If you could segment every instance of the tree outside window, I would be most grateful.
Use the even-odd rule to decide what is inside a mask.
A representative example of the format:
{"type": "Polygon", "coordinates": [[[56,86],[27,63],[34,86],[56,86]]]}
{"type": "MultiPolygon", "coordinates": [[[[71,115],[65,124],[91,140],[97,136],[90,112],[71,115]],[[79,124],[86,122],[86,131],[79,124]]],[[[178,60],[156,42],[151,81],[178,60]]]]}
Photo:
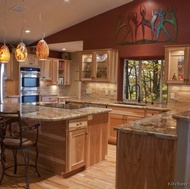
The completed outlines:
{"type": "Polygon", "coordinates": [[[167,95],[167,85],[164,84],[164,60],[139,60],[141,61],[133,60],[125,60],[124,64],[124,74],[123,99],[126,100],[136,100],[138,97],[138,92],[139,92],[136,84],[140,84],[140,93],[141,101],[147,102],[151,102],[166,103],[167,95]],[[131,91],[132,87],[135,88],[132,93],[131,91]]]}

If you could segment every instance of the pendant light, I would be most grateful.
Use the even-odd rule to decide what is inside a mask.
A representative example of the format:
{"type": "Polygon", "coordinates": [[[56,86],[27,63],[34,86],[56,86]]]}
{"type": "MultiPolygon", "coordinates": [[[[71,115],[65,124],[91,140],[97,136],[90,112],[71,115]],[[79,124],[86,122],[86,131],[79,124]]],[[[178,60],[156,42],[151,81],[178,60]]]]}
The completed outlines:
{"type": "MultiPolygon", "coordinates": [[[[23,27],[22,26],[21,35],[21,41],[17,46],[15,53],[15,57],[18,62],[25,62],[25,61],[27,57],[27,53],[28,55],[26,46],[23,42],[23,30],[25,25],[25,21],[23,11],[22,13],[23,27]]],[[[24,4],[24,0],[23,0],[23,4],[24,4]]]]}
{"type": "MultiPolygon", "coordinates": [[[[49,48],[45,40],[44,41],[45,34],[43,25],[42,20],[41,14],[40,12],[39,17],[42,28],[43,36],[42,38],[38,43],[36,47],[36,55],[39,60],[46,60],[48,58],[49,54],[49,48]]],[[[41,7],[42,9],[42,6],[41,7]]]]}
{"type": "MultiPolygon", "coordinates": [[[[7,32],[4,26],[3,26],[4,32],[5,30],[4,41],[4,45],[1,46],[0,51],[0,63],[8,63],[10,59],[10,53],[9,49],[6,45],[6,38],[7,32]]],[[[4,25],[6,24],[6,6],[7,0],[5,0],[4,11],[4,25]]]]}
{"type": "Polygon", "coordinates": [[[38,43],[36,49],[36,55],[39,60],[46,60],[48,58],[49,54],[49,48],[45,40],[42,38],[38,43]]]}

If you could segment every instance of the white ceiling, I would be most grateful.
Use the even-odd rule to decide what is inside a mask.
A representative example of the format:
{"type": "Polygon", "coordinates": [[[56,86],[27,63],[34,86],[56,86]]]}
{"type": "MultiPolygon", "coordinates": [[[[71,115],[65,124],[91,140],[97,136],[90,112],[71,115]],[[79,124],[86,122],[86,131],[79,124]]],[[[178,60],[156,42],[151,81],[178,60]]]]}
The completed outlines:
{"type": "MultiPolygon", "coordinates": [[[[15,46],[21,41],[21,38],[23,38],[23,42],[27,45],[37,41],[42,38],[45,33],[45,37],[46,37],[64,29],[88,19],[107,11],[115,8],[125,4],[133,0],[70,0],[68,3],[68,0],[0,0],[0,26],[2,26],[0,29],[0,40],[2,43],[6,32],[6,43],[14,44],[12,45],[15,46]],[[26,9],[21,13],[16,12],[11,10],[16,6],[26,7],[26,9]],[[32,31],[28,34],[24,32],[27,28],[32,31]]],[[[48,44],[51,50],[56,50],[61,51],[62,48],[65,47],[67,51],[72,52],[76,50],[82,50],[84,44],[80,41],[81,42],[76,42],[61,44],[48,44]]]]}

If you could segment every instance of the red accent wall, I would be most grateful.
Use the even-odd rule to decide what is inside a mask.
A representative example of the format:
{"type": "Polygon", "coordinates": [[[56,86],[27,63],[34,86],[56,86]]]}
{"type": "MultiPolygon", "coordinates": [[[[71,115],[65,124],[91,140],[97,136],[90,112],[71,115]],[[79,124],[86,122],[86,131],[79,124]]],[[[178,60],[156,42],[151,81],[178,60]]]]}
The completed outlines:
{"type": "MultiPolygon", "coordinates": [[[[83,40],[83,50],[93,49],[110,48],[114,48],[119,50],[120,62],[120,66],[119,73],[122,73],[123,65],[122,67],[123,59],[124,58],[144,59],[151,58],[164,58],[164,45],[173,44],[185,44],[190,43],[190,8],[188,0],[178,1],[180,0],[146,0],[148,1],[140,0],[135,0],[132,2],[127,4],[102,14],[87,20],[50,36],[45,39],[48,44],[53,43],[67,42],[74,41],[83,40]],[[138,19],[141,19],[140,10],[140,5],[144,5],[146,8],[146,17],[151,19],[152,10],[160,8],[166,9],[166,8],[175,6],[176,10],[175,14],[177,19],[178,29],[178,33],[176,42],[157,42],[150,44],[144,44],[120,45],[116,45],[116,28],[118,21],[123,15],[127,15],[131,12],[138,12],[138,19]]],[[[121,100],[122,82],[119,76],[118,89],[118,100],[121,100]]],[[[164,33],[162,31],[159,38],[164,41],[167,39],[164,33]]],[[[168,24],[166,29],[170,32],[174,31],[173,30],[172,25],[168,24]]],[[[146,27],[146,37],[150,36],[150,29],[146,27]]],[[[138,29],[138,39],[142,34],[142,30],[138,29]]]]}
{"type": "MultiPolygon", "coordinates": [[[[87,20],[69,28],[68,28],[46,38],[47,43],[54,43],[74,41],[82,40],[84,43],[84,50],[91,49],[110,48],[114,48],[119,49],[120,53],[120,57],[129,58],[135,58],[160,57],[164,57],[164,45],[167,44],[190,43],[190,19],[189,14],[190,10],[189,1],[184,1],[182,2],[178,0],[161,0],[151,1],[135,0],[132,2],[127,4],[107,12],[87,20]],[[117,24],[120,17],[124,15],[127,15],[131,12],[137,12],[139,21],[141,19],[140,14],[140,6],[143,5],[146,7],[146,17],[151,19],[152,10],[154,9],[171,7],[176,6],[176,15],[178,26],[178,30],[177,41],[169,43],[167,42],[159,42],[152,44],[128,45],[124,45],[120,46],[116,45],[116,37],[115,33],[117,24]]],[[[160,37],[165,39],[162,31],[160,37]]],[[[146,28],[146,34],[148,35],[149,28],[146,28]]],[[[172,26],[168,25],[168,29],[172,29],[172,26]]],[[[140,34],[141,36],[140,27],[139,29],[140,34]]]]}

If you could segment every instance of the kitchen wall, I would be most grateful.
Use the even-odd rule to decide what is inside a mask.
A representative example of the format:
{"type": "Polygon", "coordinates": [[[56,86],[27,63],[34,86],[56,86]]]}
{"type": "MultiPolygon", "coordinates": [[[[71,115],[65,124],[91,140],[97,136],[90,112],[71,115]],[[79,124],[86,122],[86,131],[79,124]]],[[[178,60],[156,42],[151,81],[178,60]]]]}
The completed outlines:
{"type": "MultiPolygon", "coordinates": [[[[141,0],[134,0],[134,1],[109,11],[70,27],[50,36],[46,37],[47,43],[54,43],[74,41],[83,40],[83,46],[84,50],[94,49],[111,48],[118,49],[119,51],[120,60],[119,79],[117,87],[118,93],[118,99],[122,101],[122,90],[123,86],[122,81],[123,66],[122,65],[125,58],[141,59],[145,58],[147,59],[160,58],[164,58],[164,45],[181,44],[185,44],[190,43],[190,38],[188,37],[190,32],[189,21],[189,17],[190,7],[188,1],[183,1],[183,3],[177,0],[159,0],[155,1],[141,0]],[[162,7],[165,11],[168,10],[175,11],[178,28],[176,41],[169,40],[165,42],[165,40],[158,42],[156,40],[152,43],[132,44],[124,44],[120,45],[116,43],[116,27],[118,23],[119,19],[132,13],[136,12],[138,13],[137,18],[140,22],[141,16],[139,10],[141,6],[146,6],[145,15],[146,20],[152,18],[152,11],[162,7]]],[[[145,37],[150,36],[149,28],[145,26],[145,37]]],[[[180,91],[181,87],[180,86],[176,88],[176,96],[180,98],[180,91]]],[[[173,31],[174,27],[171,23],[169,26],[167,25],[168,32],[173,31]]],[[[142,27],[140,24],[137,36],[142,36],[142,27]]],[[[90,94],[86,94],[83,88],[82,97],[89,98],[90,94]]],[[[161,39],[167,36],[165,34],[162,30],[160,34],[161,39]]],[[[183,95],[188,98],[186,91],[183,95]]],[[[167,100],[169,103],[173,103],[174,101],[167,100]]],[[[190,87],[186,86],[186,89],[190,88],[190,87]]],[[[98,89],[92,91],[98,91],[98,89]]],[[[159,18],[157,21],[160,22],[159,18]]]]}
{"type": "Polygon", "coordinates": [[[188,85],[168,85],[168,103],[167,101],[168,106],[172,109],[174,108],[176,110],[181,111],[179,110],[189,109],[190,107],[190,86],[188,85]]]}

